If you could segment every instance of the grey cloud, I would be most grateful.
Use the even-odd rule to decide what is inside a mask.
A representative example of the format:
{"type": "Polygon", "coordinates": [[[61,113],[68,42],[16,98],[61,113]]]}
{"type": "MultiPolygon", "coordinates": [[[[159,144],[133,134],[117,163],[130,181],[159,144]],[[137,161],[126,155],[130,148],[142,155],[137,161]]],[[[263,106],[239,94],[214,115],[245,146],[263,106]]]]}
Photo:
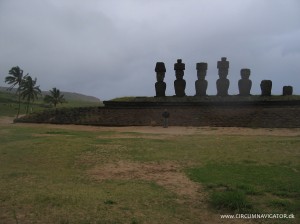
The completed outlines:
{"type": "Polygon", "coordinates": [[[42,89],[49,89],[55,86],[63,90],[74,91],[97,96],[103,100],[123,95],[146,96],[155,96],[154,86],[155,80],[154,66],[157,61],[164,61],[167,68],[166,78],[168,95],[174,95],[173,82],[175,78],[173,66],[177,58],[182,58],[186,65],[185,78],[187,82],[187,94],[195,95],[194,84],[196,77],[195,63],[202,61],[208,62],[208,94],[216,94],[215,82],[218,77],[216,65],[222,56],[226,56],[230,62],[230,94],[237,94],[237,82],[240,77],[239,72],[241,68],[247,67],[252,70],[251,78],[253,82],[252,93],[260,94],[259,84],[262,79],[272,79],[274,84],[274,94],[280,94],[283,85],[289,84],[294,85],[295,94],[300,94],[299,82],[300,24],[300,5],[298,0],[242,0],[219,1],[215,0],[189,0],[185,1],[173,0],[118,0],[107,1],[99,0],[77,1],[65,0],[29,0],[25,1],[9,0],[0,0],[0,7],[0,57],[0,72],[1,76],[0,85],[4,85],[4,77],[12,66],[18,65],[31,74],[37,77],[42,89]]]}

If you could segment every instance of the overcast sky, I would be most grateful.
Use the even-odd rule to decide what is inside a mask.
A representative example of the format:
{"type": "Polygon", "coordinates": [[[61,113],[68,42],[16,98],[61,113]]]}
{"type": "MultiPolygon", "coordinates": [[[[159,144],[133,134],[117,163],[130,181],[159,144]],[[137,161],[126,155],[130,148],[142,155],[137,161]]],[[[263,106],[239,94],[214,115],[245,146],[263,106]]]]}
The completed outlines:
{"type": "Polygon", "coordinates": [[[300,0],[128,0],[0,0],[0,86],[6,86],[4,79],[11,67],[18,66],[37,79],[42,91],[56,87],[63,91],[77,92],[98,97],[102,100],[123,96],[154,96],[156,77],[154,69],[157,61],[164,62],[167,69],[165,81],[167,85],[166,95],[174,95],[174,86],[175,74],[173,67],[177,59],[182,59],[186,66],[184,79],[187,81],[186,94],[195,96],[196,62],[207,62],[208,95],[216,95],[216,82],[218,78],[217,61],[226,56],[230,63],[228,78],[230,82],[229,94],[238,94],[238,83],[241,68],[251,68],[252,94],[260,94],[260,81],[267,78],[273,81],[272,94],[281,94],[283,85],[293,85],[295,94],[300,94],[300,0]]]}

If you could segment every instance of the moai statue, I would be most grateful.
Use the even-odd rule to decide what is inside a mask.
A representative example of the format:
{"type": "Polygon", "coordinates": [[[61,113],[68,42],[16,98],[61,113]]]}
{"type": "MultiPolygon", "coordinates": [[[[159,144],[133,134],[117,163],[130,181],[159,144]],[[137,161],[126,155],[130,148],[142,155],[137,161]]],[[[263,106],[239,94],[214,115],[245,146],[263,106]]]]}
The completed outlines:
{"type": "Polygon", "coordinates": [[[205,96],[207,95],[206,92],[208,84],[207,80],[205,80],[205,78],[207,71],[207,63],[201,62],[196,64],[197,74],[198,80],[195,81],[196,96],[205,96]]]}
{"type": "Polygon", "coordinates": [[[283,96],[292,95],[293,93],[293,87],[291,86],[283,86],[283,96]]]}
{"type": "Polygon", "coordinates": [[[216,83],[217,89],[217,96],[228,96],[228,91],[230,83],[230,82],[227,78],[229,67],[229,61],[226,60],[226,57],[222,57],[220,62],[219,60],[217,64],[219,78],[216,83]]]}
{"type": "Polygon", "coordinates": [[[175,93],[177,97],[181,97],[186,96],[185,91],[186,86],[186,82],[183,78],[184,75],[185,65],[180,58],[179,60],[178,58],[177,63],[174,64],[174,68],[176,77],[176,80],[174,82],[175,93]]]}
{"type": "Polygon", "coordinates": [[[166,70],[165,65],[163,62],[157,62],[156,65],[155,69],[157,82],[155,83],[156,97],[164,97],[165,95],[166,87],[166,83],[164,82],[165,74],[166,70]]]}
{"type": "Polygon", "coordinates": [[[238,83],[239,91],[239,95],[242,96],[247,96],[251,95],[250,92],[252,86],[252,82],[249,78],[251,71],[251,70],[247,68],[242,68],[240,72],[242,80],[241,78],[238,83]]]}
{"type": "Polygon", "coordinates": [[[261,89],[261,96],[271,96],[272,85],[272,81],[270,80],[262,80],[260,85],[261,89]]]}

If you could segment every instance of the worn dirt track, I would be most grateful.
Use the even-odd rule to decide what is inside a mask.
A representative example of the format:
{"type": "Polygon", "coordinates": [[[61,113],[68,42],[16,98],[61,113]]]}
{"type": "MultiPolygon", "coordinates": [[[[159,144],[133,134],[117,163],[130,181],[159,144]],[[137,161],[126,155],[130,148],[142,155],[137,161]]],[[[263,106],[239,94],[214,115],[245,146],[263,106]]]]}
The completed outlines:
{"type": "MultiPolygon", "coordinates": [[[[189,127],[175,126],[171,126],[167,128],[163,128],[160,126],[137,126],[115,127],[98,126],[76,125],[66,125],[44,124],[35,124],[21,123],[17,123],[13,125],[19,126],[42,127],[52,129],[64,129],[68,130],[89,131],[104,131],[127,132],[134,132],[148,134],[178,135],[188,135],[192,134],[211,135],[237,135],[260,136],[264,135],[269,136],[300,136],[300,128],[254,128],[232,127],[189,127]]],[[[13,117],[0,117],[0,125],[9,125],[13,124],[13,117]]]]}

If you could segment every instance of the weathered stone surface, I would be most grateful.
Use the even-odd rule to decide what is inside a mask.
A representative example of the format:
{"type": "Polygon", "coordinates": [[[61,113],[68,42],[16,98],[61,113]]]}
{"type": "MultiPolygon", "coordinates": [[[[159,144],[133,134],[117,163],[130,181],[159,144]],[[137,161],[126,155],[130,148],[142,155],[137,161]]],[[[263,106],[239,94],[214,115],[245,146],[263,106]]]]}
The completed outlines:
{"type": "Polygon", "coordinates": [[[217,64],[219,78],[216,83],[217,89],[217,95],[220,96],[226,96],[228,95],[228,91],[230,83],[230,82],[227,78],[229,67],[229,61],[227,61],[226,57],[222,57],[220,62],[219,60],[217,64]]]}
{"type": "Polygon", "coordinates": [[[166,70],[165,65],[163,62],[157,62],[156,65],[155,69],[157,82],[155,83],[156,97],[164,97],[165,95],[166,87],[166,83],[164,82],[165,74],[166,70]]]}
{"type": "Polygon", "coordinates": [[[162,81],[159,81],[155,83],[156,97],[165,97],[166,85],[166,83],[162,81]]]}
{"type": "Polygon", "coordinates": [[[205,96],[207,95],[206,92],[208,84],[207,80],[205,80],[205,78],[207,71],[207,63],[201,62],[196,64],[197,74],[198,80],[195,81],[196,96],[205,96]]]}
{"type": "Polygon", "coordinates": [[[182,63],[182,59],[177,59],[177,63],[174,64],[174,70],[176,71],[177,70],[184,71],[185,69],[185,65],[186,64],[182,63]]]}
{"type": "Polygon", "coordinates": [[[170,115],[169,124],[179,126],[217,126],[224,127],[228,126],[241,127],[267,127],[271,128],[294,127],[300,127],[300,101],[290,101],[286,100],[280,102],[285,104],[282,106],[278,101],[269,105],[264,103],[264,101],[260,104],[255,103],[250,105],[239,104],[216,104],[198,105],[183,106],[179,105],[175,106],[137,107],[123,107],[109,108],[105,107],[69,108],[60,108],[57,110],[46,110],[19,118],[16,122],[50,123],[61,124],[82,124],[106,126],[119,126],[150,125],[154,123],[159,124],[163,124],[163,119],[161,115],[163,108],[167,108],[170,115]]]}
{"type": "Polygon", "coordinates": [[[260,85],[261,89],[261,95],[264,96],[271,96],[272,85],[272,81],[270,80],[262,80],[260,85]]]}
{"type": "Polygon", "coordinates": [[[155,72],[166,72],[166,70],[164,62],[158,62],[156,63],[155,72]]]}
{"type": "Polygon", "coordinates": [[[249,78],[250,74],[251,74],[251,70],[246,68],[242,68],[240,72],[242,80],[241,78],[238,83],[239,89],[239,95],[242,96],[247,96],[251,95],[250,92],[252,86],[252,82],[249,78]]]}
{"type": "Polygon", "coordinates": [[[178,58],[177,63],[174,64],[174,68],[176,77],[176,80],[174,82],[175,95],[178,97],[182,97],[186,96],[185,91],[186,86],[186,82],[183,78],[184,75],[185,65],[180,58],[179,60],[178,58]]]}
{"type": "Polygon", "coordinates": [[[291,86],[283,86],[283,94],[284,96],[288,95],[292,95],[293,93],[293,87],[291,86]]]}

